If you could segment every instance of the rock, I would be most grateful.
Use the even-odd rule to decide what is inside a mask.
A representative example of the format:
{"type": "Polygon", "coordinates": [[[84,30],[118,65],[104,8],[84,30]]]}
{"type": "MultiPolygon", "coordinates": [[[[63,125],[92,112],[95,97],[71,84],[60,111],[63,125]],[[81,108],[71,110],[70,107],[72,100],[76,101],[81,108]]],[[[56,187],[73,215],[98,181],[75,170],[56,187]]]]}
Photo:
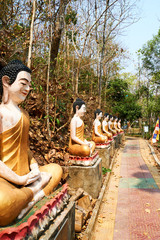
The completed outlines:
{"type": "Polygon", "coordinates": [[[83,214],[80,210],[76,209],[75,210],[75,232],[81,232],[83,224],[83,214]]]}

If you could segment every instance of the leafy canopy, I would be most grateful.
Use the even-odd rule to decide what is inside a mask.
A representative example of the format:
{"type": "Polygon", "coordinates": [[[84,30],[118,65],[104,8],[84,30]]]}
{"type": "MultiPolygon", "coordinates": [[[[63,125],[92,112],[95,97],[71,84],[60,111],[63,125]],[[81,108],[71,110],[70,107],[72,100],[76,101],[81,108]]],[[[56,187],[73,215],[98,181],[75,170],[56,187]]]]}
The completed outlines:
{"type": "Polygon", "coordinates": [[[142,59],[143,67],[149,72],[156,82],[160,84],[160,49],[160,30],[159,28],[158,34],[154,36],[153,35],[153,39],[148,41],[143,47],[143,48],[138,51],[142,54],[142,59]]]}
{"type": "Polygon", "coordinates": [[[125,80],[119,79],[114,79],[108,84],[107,95],[107,99],[112,107],[112,112],[122,119],[122,120],[126,119],[131,121],[131,122],[141,117],[141,107],[138,103],[137,100],[136,95],[129,92],[129,88],[128,84],[125,80]]]}

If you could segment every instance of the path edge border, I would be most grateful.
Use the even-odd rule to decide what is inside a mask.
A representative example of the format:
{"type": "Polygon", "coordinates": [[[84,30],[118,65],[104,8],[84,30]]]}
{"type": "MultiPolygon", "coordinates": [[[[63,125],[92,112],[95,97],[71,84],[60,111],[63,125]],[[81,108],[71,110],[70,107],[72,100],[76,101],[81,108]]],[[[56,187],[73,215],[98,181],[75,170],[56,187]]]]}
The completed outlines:
{"type": "MultiPolygon", "coordinates": [[[[82,240],[91,240],[92,235],[92,231],[94,227],[95,223],[95,221],[97,217],[99,211],[100,205],[102,201],[104,194],[105,191],[107,186],[108,180],[109,182],[110,175],[112,172],[113,171],[109,172],[108,172],[106,176],[103,184],[98,198],[93,211],[92,216],[86,229],[84,233],[82,233],[82,240]]],[[[117,149],[116,148],[115,153],[111,161],[111,163],[109,167],[109,169],[112,169],[113,167],[113,165],[117,156],[118,151],[122,148],[121,147],[117,149]]]]}
{"type": "Polygon", "coordinates": [[[158,165],[160,166],[160,161],[157,156],[152,146],[148,143],[148,145],[155,160],[158,165]]]}

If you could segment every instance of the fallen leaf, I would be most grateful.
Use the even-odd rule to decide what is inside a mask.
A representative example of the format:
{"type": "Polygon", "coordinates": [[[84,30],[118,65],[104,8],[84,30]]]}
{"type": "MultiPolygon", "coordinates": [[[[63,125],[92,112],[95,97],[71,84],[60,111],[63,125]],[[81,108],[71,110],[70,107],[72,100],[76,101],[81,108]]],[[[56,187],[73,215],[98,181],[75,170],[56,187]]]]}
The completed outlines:
{"type": "Polygon", "coordinates": [[[98,222],[100,223],[104,223],[103,222],[102,218],[98,218],[98,222]]]}
{"type": "Polygon", "coordinates": [[[145,212],[150,213],[150,209],[145,209],[145,212]]]}
{"type": "Polygon", "coordinates": [[[150,203],[146,203],[147,206],[150,206],[150,203]]]}

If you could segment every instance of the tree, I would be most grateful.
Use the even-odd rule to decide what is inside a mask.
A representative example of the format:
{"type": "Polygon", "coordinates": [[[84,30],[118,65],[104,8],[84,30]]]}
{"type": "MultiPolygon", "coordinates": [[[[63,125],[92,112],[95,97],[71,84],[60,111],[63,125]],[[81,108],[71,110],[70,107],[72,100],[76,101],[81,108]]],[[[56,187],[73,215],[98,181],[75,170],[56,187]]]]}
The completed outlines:
{"type": "Polygon", "coordinates": [[[159,28],[158,34],[154,36],[152,40],[148,41],[142,48],[142,49],[139,50],[142,55],[142,61],[144,69],[146,69],[148,73],[152,76],[155,83],[160,84],[160,30],[159,28]]]}
{"type": "Polygon", "coordinates": [[[133,94],[129,92],[128,83],[124,80],[118,78],[109,82],[107,90],[107,99],[111,107],[110,111],[114,114],[115,114],[123,120],[126,119],[132,122],[140,117],[141,117],[141,107],[138,102],[135,94],[133,94]]]}

